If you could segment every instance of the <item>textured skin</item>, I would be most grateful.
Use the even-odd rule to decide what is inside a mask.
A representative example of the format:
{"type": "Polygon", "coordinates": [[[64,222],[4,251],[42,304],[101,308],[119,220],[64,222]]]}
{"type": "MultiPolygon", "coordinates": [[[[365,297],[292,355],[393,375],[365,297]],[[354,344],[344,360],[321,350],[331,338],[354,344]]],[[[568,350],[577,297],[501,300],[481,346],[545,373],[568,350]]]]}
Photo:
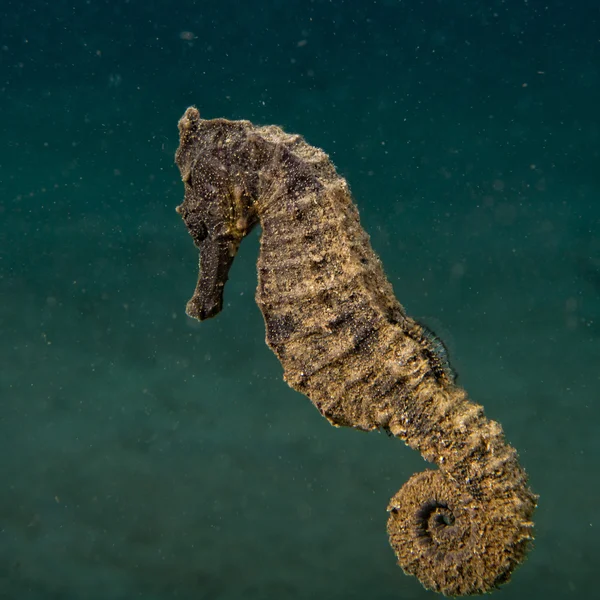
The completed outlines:
{"type": "Polygon", "coordinates": [[[256,299],[265,319],[267,343],[280,359],[288,385],[306,395],[331,424],[364,430],[383,429],[406,442],[439,468],[414,475],[389,502],[388,534],[403,571],[418,577],[425,587],[452,596],[484,593],[507,581],[514,568],[523,561],[532,537],[532,516],[537,502],[513,448],[505,441],[500,424],[485,418],[482,407],[469,401],[464,390],[457,386],[432,335],[404,313],[359,221],[346,181],[340,177],[324,152],[274,126],[256,127],[246,121],[202,120],[196,108],[189,108],[179,122],[180,145],[175,158],[185,183],[185,200],[178,208],[200,252],[200,276],[187,313],[202,320],[213,316],[221,310],[223,286],[240,241],[259,222],[262,230],[256,299]]]}

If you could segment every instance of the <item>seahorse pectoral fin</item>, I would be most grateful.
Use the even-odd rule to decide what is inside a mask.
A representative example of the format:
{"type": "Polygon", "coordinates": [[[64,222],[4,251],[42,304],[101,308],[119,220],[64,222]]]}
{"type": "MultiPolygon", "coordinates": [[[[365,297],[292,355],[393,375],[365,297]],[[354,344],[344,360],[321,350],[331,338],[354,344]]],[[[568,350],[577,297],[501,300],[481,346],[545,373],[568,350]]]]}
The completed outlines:
{"type": "Polygon", "coordinates": [[[200,250],[200,269],[198,281],[193,296],[187,303],[186,314],[201,321],[215,316],[222,310],[223,300],[223,292],[230,268],[237,250],[237,245],[224,238],[213,239],[209,237],[202,242],[200,250]]]}

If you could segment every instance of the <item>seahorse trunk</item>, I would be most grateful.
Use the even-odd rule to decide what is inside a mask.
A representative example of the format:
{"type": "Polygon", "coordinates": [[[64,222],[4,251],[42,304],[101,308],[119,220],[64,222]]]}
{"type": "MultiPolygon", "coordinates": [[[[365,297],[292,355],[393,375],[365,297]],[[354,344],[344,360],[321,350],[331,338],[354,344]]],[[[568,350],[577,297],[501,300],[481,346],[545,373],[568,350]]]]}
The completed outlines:
{"type": "MultiPolygon", "coordinates": [[[[516,451],[505,441],[500,424],[485,418],[482,407],[470,402],[464,390],[455,383],[431,337],[399,304],[361,225],[347,185],[323,152],[273,126],[258,128],[245,121],[202,121],[195,109],[189,109],[180,122],[181,142],[177,157],[187,189],[184,202],[179,208],[203,256],[215,256],[210,248],[230,244],[232,258],[242,238],[259,221],[262,228],[256,299],[265,319],[267,342],[281,361],[288,385],[307,396],[331,424],[364,430],[383,429],[402,439],[440,469],[414,475],[389,502],[388,534],[403,570],[418,577],[426,587],[452,596],[483,593],[508,580],[513,569],[523,560],[533,535],[531,519],[537,498],[528,488],[526,474],[518,463],[516,451]]],[[[190,307],[205,302],[202,274],[187,312],[202,319],[215,314],[194,314],[190,307]]],[[[209,273],[224,272],[208,261],[209,273]]],[[[219,285],[224,285],[228,267],[219,285]]]]}

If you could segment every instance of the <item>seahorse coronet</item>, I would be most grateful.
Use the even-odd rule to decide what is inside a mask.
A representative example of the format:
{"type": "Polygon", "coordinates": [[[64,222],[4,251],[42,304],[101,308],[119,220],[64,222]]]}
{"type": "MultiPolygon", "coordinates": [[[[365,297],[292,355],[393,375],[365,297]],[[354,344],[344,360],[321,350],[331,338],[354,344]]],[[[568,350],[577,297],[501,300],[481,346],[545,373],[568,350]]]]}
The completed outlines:
{"type": "Polygon", "coordinates": [[[200,321],[217,315],[222,309],[224,288],[233,259],[243,238],[259,223],[262,230],[256,299],[265,320],[266,342],[280,360],[287,384],[307,396],[329,423],[367,431],[382,429],[397,437],[439,468],[414,474],[389,501],[387,526],[390,543],[404,572],[416,576],[425,587],[452,597],[485,593],[508,581],[514,569],[524,560],[533,539],[532,518],[537,502],[513,447],[507,443],[500,425],[486,418],[482,407],[470,401],[465,391],[457,385],[446,354],[435,335],[408,316],[396,296],[362,226],[346,180],[339,176],[325,152],[306,143],[300,135],[289,135],[276,126],[257,127],[248,121],[202,120],[196,108],[189,107],[179,122],[180,144],[175,157],[185,186],[184,202],[177,208],[200,252],[199,278],[186,312],[200,321]]]}

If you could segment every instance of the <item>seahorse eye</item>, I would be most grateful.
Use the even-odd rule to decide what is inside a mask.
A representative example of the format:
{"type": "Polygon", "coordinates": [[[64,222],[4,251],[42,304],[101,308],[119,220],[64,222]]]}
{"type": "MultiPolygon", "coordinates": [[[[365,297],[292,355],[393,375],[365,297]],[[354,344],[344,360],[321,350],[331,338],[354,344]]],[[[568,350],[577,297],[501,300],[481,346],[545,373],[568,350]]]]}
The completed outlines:
{"type": "Polygon", "coordinates": [[[196,233],[196,237],[199,242],[203,241],[207,237],[208,233],[208,230],[204,222],[199,222],[197,225],[196,233]]]}
{"type": "Polygon", "coordinates": [[[189,217],[186,220],[186,224],[193,238],[195,246],[199,247],[202,242],[207,238],[208,234],[208,229],[204,221],[197,218],[189,217]]]}

